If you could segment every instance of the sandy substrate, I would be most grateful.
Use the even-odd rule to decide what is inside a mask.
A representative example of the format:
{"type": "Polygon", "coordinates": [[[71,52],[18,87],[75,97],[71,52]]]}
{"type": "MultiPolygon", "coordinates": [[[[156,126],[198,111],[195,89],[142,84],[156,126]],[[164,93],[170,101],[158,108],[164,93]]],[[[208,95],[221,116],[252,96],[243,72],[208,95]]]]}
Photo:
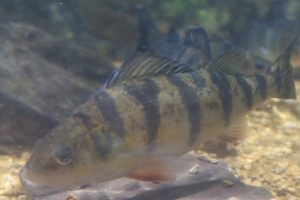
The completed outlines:
{"type": "MultiPolygon", "coordinates": [[[[228,155],[225,157],[219,157],[213,153],[198,152],[199,154],[207,156],[211,159],[224,159],[235,172],[240,179],[247,184],[264,187],[271,191],[275,199],[286,199],[293,200],[300,199],[300,99],[300,81],[296,81],[298,96],[298,101],[287,101],[271,100],[256,110],[250,113],[248,117],[248,121],[249,127],[247,131],[247,137],[236,145],[228,148],[228,155]]],[[[29,156],[29,152],[24,152],[16,147],[10,147],[0,146],[0,200],[12,200],[16,199],[21,200],[26,198],[18,179],[18,172],[21,167],[29,156]]]]}

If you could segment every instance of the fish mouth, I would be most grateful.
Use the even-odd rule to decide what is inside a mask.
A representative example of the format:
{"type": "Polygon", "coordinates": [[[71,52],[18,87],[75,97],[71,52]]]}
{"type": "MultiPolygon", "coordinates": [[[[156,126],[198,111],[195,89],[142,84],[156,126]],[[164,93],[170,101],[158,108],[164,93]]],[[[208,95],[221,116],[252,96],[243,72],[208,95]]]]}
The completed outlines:
{"type": "Polygon", "coordinates": [[[19,177],[21,184],[24,189],[29,188],[35,187],[39,185],[39,186],[44,187],[46,187],[39,184],[32,180],[30,171],[25,167],[22,167],[19,173],[19,177]]]}
{"type": "Polygon", "coordinates": [[[37,184],[36,182],[32,180],[32,174],[28,168],[26,167],[27,163],[24,167],[22,167],[19,173],[20,183],[21,181],[22,187],[24,183],[25,184],[29,184],[27,183],[33,184],[37,184]]]}
{"type": "Polygon", "coordinates": [[[28,169],[27,171],[26,167],[22,167],[19,173],[19,178],[21,183],[23,187],[23,188],[29,183],[33,184],[35,183],[31,181],[28,175],[28,169]]]}
{"type": "Polygon", "coordinates": [[[42,197],[47,196],[64,190],[47,186],[39,184],[35,182],[31,179],[31,174],[30,170],[27,169],[25,165],[24,167],[22,167],[19,173],[19,178],[22,186],[24,190],[29,197],[33,199],[36,197],[42,197]]]}

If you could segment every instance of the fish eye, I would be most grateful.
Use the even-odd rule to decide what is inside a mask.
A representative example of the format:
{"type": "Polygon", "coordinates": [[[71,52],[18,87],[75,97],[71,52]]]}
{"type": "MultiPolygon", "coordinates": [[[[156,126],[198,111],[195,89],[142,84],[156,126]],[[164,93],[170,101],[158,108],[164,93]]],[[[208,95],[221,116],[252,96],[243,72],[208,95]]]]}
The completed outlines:
{"type": "Polygon", "coordinates": [[[71,148],[66,145],[62,145],[62,146],[57,147],[54,151],[53,155],[55,159],[59,164],[63,165],[67,165],[67,164],[71,163],[72,159],[72,152],[71,148]]]}

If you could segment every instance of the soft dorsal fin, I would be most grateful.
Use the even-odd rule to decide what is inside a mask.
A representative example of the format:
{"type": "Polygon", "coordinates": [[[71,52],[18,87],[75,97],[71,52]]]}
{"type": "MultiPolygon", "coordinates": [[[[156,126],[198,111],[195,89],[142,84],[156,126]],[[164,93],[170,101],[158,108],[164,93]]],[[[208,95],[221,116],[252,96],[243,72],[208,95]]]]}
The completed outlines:
{"type": "Polygon", "coordinates": [[[236,74],[249,75],[254,75],[258,73],[258,71],[250,62],[247,58],[238,51],[234,50],[226,53],[213,60],[205,67],[207,70],[220,72],[228,74],[236,74]]]}
{"type": "Polygon", "coordinates": [[[194,70],[188,65],[179,63],[175,61],[166,58],[162,58],[157,56],[153,56],[143,53],[137,52],[133,57],[128,60],[123,64],[118,72],[114,71],[105,83],[104,88],[108,88],[119,83],[130,79],[137,78],[145,77],[154,76],[162,74],[179,73],[190,72],[194,70]]]}

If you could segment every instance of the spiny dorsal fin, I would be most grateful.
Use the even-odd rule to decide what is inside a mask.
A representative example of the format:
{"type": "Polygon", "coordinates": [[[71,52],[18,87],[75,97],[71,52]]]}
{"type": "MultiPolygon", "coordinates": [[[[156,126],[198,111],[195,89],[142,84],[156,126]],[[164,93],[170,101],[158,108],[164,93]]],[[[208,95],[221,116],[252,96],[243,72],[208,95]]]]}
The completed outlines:
{"type": "Polygon", "coordinates": [[[185,35],[185,43],[189,46],[199,50],[200,51],[209,59],[211,58],[210,52],[209,39],[207,34],[204,28],[200,27],[196,28],[194,28],[188,29],[185,35]]]}
{"type": "Polygon", "coordinates": [[[157,56],[151,56],[147,54],[143,53],[136,53],[135,55],[123,64],[118,72],[114,71],[112,75],[109,77],[104,86],[104,88],[108,88],[121,82],[132,79],[137,78],[153,76],[164,74],[190,72],[194,70],[188,65],[179,63],[175,61],[166,58],[162,58],[157,56]]]}
{"type": "Polygon", "coordinates": [[[210,53],[211,59],[215,59],[226,53],[231,51],[236,50],[236,48],[232,43],[228,41],[223,38],[216,35],[212,35],[210,38],[209,44],[210,46],[210,53]]]}
{"type": "Polygon", "coordinates": [[[155,52],[157,55],[165,57],[178,62],[187,64],[196,69],[200,69],[202,67],[207,64],[210,58],[209,41],[206,33],[204,29],[199,27],[199,28],[190,29],[185,33],[185,38],[181,38],[179,34],[178,34],[174,28],[170,29],[168,34],[160,39],[157,43],[155,52]]]}
{"type": "Polygon", "coordinates": [[[251,64],[248,59],[239,52],[237,51],[231,51],[224,54],[213,60],[205,67],[207,70],[220,72],[228,74],[235,74],[250,75],[254,75],[258,73],[258,70],[253,66],[251,64]]]}
{"type": "Polygon", "coordinates": [[[160,37],[161,37],[157,27],[150,13],[149,9],[146,8],[142,6],[142,7],[137,8],[138,21],[139,33],[139,37],[138,42],[136,47],[136,51],[141,52],[155,53],[155,46],[160,37]]]}

